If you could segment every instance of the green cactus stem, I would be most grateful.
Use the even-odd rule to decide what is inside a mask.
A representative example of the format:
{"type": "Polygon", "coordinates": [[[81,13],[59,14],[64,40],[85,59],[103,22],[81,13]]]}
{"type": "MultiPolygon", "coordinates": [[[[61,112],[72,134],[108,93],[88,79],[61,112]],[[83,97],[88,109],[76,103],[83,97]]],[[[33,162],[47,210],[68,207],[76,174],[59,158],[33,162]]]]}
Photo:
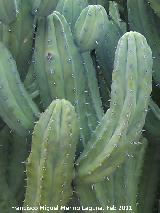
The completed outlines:
{"type": "Polygon", "coordinates": [[[159,165],[160,157],[159,153],[160,151],[160,147],[159,140],[155,140],[154,138],[150,137],[148,139],[149,141],[145,156],[144,163],[144,165],[142,169],[143,172],[140,180],[138,192],[138,213],[144,212],[149,213],[153,212],[155,201],[156,195],[158,188],[159,177],[160,171],[160,163],[159,165]]]}
{"type": "Polygon", "coordinates": [[[89,183],[94,183],[102,180],[107,176],[111,175],[114,170],[124,161],[126,155],[133,146],[135,141],[139,140],[143,126],[144,126],[145,119],[149,102],[150,95],[152,88],[152,54],[144,36],[136,32],[128,32],[119,41],[115,56],[115,66],[114,66],[110,108],[106,113],[91,138],[77,162],[77,168],[78,172],[77,177],[80,178],[89,183]],[[141,59],[144,62],[142,67],[141,59]]]}
{"type": "Polygon", "coordinates": [[[99,43],[97,48],[96,49],[96,54],[97,60],[101,70],[102,70],[104,76],[107,84],[107,87],[110,89],[112,78],[112,74],[114,63],[114,59],[116,47],[121,36],[126,32],[125,27],[126,29],[125,24],[119,17],[120,16],[119,13],[117,4],[114,2],[110,2],[109,12],[110,18],[109,20],[108,17],[105,21],[106,29],[105,38],[100,42],[99,43]],[[106,59],[107,57],[107,61],[106,59]]]}
{"type": "Polygon", "coordinates": [[[13,212],[13,213],[17,212],[16,209],[12,208],[12,206],[15,207],[17,206],[17,203],[14,196],[10,190],[8,185],[7,182],[6,178],[7,174],[8,155],[9,143],[10,134],[9,132],[9,128],[5,127],[0,131],[0,193],[0,212],[8,213],[9,212],[13,212]]]}
{"type": "Polygon", "coordinates": [[[40,17],[48,16],[49,15],[53,12],[57,5],[58,1],[59,0],[34,0],[32,3],[33,8],[32,9],[32,13],[37,16],[40,17]]]}
{"type": "Polygon", "coordinates": [[[32,100],[28,93],[26,91],[20,79],[17,69],[15,61],[12,56],[11,54],[5,46],[1,43],[0,44],[0,56],[1,54],[0,63],[0,77],[1,75],[0,84],[0,115],[2,118],[10,128],[16,131],[18,135],[24,136],[29,133],[29,131],[33,128],[34,124],[39,112],[35,104],[32,100]]]}
{"type": "Polygon", "coordinates": [[[74,177],[74,160],[77,142],[78,142],[79,136],[78,120],[73,106],[68,101],[64,100],[59,100],[53,101],[40,118],[34,129],[32,141],[31,153],[28,159],[27,166],[27,188],[24,206],[37,206],[41,205],[54,206],[63,206],[67,204],[72,194],[71,182],[74,177]]]}
{"type": "Polygon", "coordinates": [[[149,0],[148,2],[157,15],[160,17],[160,4],[159,0],[149,0]]]}
{"type": "Polygon", "coordinates": [[[160,62],[159,58],[160,52],[160,39],[158,31],[159,31],[156,24],[156,18],[154,13],[148,4],[146,0],[140,0],[142,1],[136,0],[127,0],[128,13],[129,25],[130,29],[139,32],[145,36],[152,50],[153,54],[153,77],[156,83],[160,83],[160,71],[159,73],[160,62]]]}
{"type": "Polygon", "coordinates": [[[81,52],[85,52],[86,51],[95,49],[100,41],[104,38],[106,30],[105,26],[105,22],[107,18],[107,14],[104,8],[100,5],[89,5],[89,6],[82,10],[82,11],[75,24],[74,36],[77,44],[79,47],[81,52]]]}
{"type": "Polygon", "coordinates": [[[5,24],[9,24],[14,21],[18,13],[18,4],[19,0],[0,0],[0,21],[4,23],[5,24]]]}

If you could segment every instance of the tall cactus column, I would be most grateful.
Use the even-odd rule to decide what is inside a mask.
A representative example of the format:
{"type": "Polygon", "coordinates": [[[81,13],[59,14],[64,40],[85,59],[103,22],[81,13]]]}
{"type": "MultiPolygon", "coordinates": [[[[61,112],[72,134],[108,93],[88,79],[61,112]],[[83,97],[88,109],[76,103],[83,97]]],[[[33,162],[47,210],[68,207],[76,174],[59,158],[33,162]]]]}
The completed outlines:
{"type": "Polygon", "coordinates": [[[71,183],[74,176],[74,159],[75,155],[76,147],[79,137],[79,130],[77,121],[77,117],[73,106],[69,102],[65,100],[56,100],[58,101],[53,101],[43,114],[38,122],[35,127],[33,135],[31,153],[28,159],[27,168],[27,188],[24,206],[37,206],[41,205],[54,206],[62,206],[66,205],[70,198],[72,194],[72,190],[71,183]]]}

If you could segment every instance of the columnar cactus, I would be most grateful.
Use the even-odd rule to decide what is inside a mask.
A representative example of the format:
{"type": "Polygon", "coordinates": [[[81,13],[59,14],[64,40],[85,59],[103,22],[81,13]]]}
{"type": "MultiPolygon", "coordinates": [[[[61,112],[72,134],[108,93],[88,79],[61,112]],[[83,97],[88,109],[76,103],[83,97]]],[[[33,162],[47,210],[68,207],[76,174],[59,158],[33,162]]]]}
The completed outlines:
{"type": "Polygon", "coordinates": [[[84,8],[88,6],[87,0],[59,0],[57,5],[56,10],[57,11],[63,15],[67,21],[70,26],[71,30],[74,29],[75,23],[77,20],[81,12],[84,8]]]}
{"type": "Polygon", "coordinates": [[[58,207],[58,212],[66,212],[73,213],[77,210],[88,212],[111,212],[115,205],[116,212],[121,211],[120,206],[126,213],[132,208],[133,213],[151,213],[155,204],[156,209],[159,198],[158,190],[160,166],[159,147],[158,142],[160,138],[159,128],[160,124],[159,94],[160,90],[159,60],[160,50],[160,36],[159,23],[160,13],[159,0],[28,0],[0,0],[0,182],[0,213],[35,211],[44,212],[58,207]],[[153,82],[152,79],[152,62],[153,66],[153,82]]]}
{"type": "Polygon", "coordinates": [[[145,120],[148,105],[152,86],[152,56],[151,51],[145,39],[141,34],[134,32],[128,32],[119,41],[115,56],[115,64],[112,79],[113,80],[112,84],[111,101],[110,108],[107,112],[98,126],[77,162],[78,168],[78,178],[82,179],[84,182],[93,183],[104,180],[102,179],[111,174],[125,159],[126,152],[130,152],[130,148],[132,151],[133,143],[139,139],[145,120]],[[140,62],[143,58],[143,67],[140,62]]]}
{"type": "Polygon", "coordinates": [[[0,77],[1,75],[0,84],[0,115],[10,128],[16,131],[18,135],[24,136],[29,133],[29,131],[33,128],[35,120],[38,115],[38,111],[37,107],[29,95],[26,91],[20,79],[17,69],[15,61],[12,56],[11,54],[5,46],[1,43],[0,44],[0,77]]]}
{"type": "Polygon", "coordinates": [[[16,199],[19,204],[22,205],[22,201],[24,200],[24,193],[25,189],[24,187],[25,183],[24,179],[26,178],[26,175],[24,171],[26,171],[25,164],[27,158],[29,154],[30,147],[31,143],[30,145],[31,140],[30,137],[22,137],[14,133],[11,133],[9,139],[8,161],[7,170],[7,177],[6,177],[9,188],[13,195],[16,199]],[[18,153],[17,151],[18,149],[18,153]]]}
{"type": "Polygon", "coordinates": [[[19,10],[18,6],[19,0],[4,0],[6,1],[0,0],[0,21],[1,21],[6,24],[9,24],[14,21],[18,13],[18,8],[19,10]]]}
{"type": "MultiPolygon", "coordinates": [[[[102,105],[99,92],[98,83],[96,77],[96,71],[91,58],[90,54],[89,49],[87,51],[83,53],[79,53],[79,55],[83,64],[84,73],[86,82],[86,90],[85,88],[86,101],[87,105],[86,106],[88,120],[88,124],[90,132],[92,133],[95,129],[97,125],[97,124],[102,118],[103,114],[102,105]]],[[[83,10],[85,10],[86,5],[87,5],[86,1],[78,1],[78,3],[74,0],[69,0],[65,1],[59,1],[56,11],[57,10],[66,18],[74,37],[75,26],[77,19],[80,18],[80,15],[83,10]],[[68,5],[68,4],[73,6],[71,7],[66,6],[68,5]]],[[[97,12],[97,16],[101,17],[103,22],[103,16],[102,16],[98,13],[97,12]]],[[[98,11],[98,6],[97,9],[98,11]]]]}
{"type": "Polygon", "coordinates": [[[32,9],[33,15],[34,13],[37,17],[37,15],[41,17],[47,16],[51,14],[54,10],[55,9],[58,2],[58,0],[34,0],[32,4],[33,8],[32,9]]]}
{"type": "Polygon", "coordinates": [[[89,6],[82,10],[82,11],[75,24],[75,28],[74,33],[76,42],[79,47],[81,52],[85,52],[86,51],[95,49],[102,38],[103,40],[105,33],[106,30],[105,25],[105,20],[108,19],[107,14],[105,10],[102,6],[98,5],[89,5],[89,6]],[[94,27],[93,29],[92,23],[94,23],[94,27]]]}
{"type": "Polygon", "coordinates": [[[14,209],[12,209],[12,206],[16,206],[17,204],[16,200],[9,188],[6,177],[7,177],[7,170],[8,158],[9,140],[9,129],[6,127],[4,127],[0,132],[0,193],[0,211],[6,213],[10,212],[12,210],[13,213],[17,211],[14,209]]]}
{"type": "MultiPolygon", "coordinates": [[[[94,117],[97,125],[97,121],[101,119],[103,112],[101,108],[101,103],[100,98],[97,94],[98,92],[98,88],[94,72],[95,72],[93,65],[90,61],[86,62],[83,59],[80,53],[78,48],[75,44],[73,39],[73,35],[68,24],[65,19],[64,16],[57,12],[55,12],[46,19],[39,20],[38,29],[36,40],[35,49],[35,69],[37,74],[39,87],[40,89],[40,94],[44,107],[48,106],[52,100],[59,98],[64,98],[70,101],[75,107],[78,114],[82,141],[84,144],[88,141],[90,133],[88,121],[92,116],[92,115],[95,110],[94,117]],[[86,81],[88,79],[92,79],[93,82],[89,84],[89,89],[86,81]],[[95,88],[96,93],[91,95],[89,90],[95,88]],[[87,70],[91,68],[93,71],[91,74],[88,74],[87,70]],[[90,99],[90,97],[93,104],[89,105],[90,103],[88,99],[90,99]],[[44,86],[43,83],[44,79],[46,79],[46,83],[44,86]],[[87,75],[87,79],[84,76],[87,75]]],[[[90,127],[93,129],[97,126],[90,127]]]]}
{"type": "Polygon", "coordinates": [[[27,168],[27,188],[25,200],[24,207],[28,205],[31,206],[47,205],[48,206],[62,206],[66,205],[70,198],[72,194],[71,182],[74,176],[74,159],[75,155],[76,147],[79,137],[79,130],[78,126],[77,117],[74,108],[68,101],[64,100],[57,100],[53,101],[40,118],[40,119],[36,125],[34,131],[32,141],[31,153],[28,159],[27,168]]]}
{"type": "Polygon", "coordinates": [[[100,42],[99,43],[96,49],[96,52],[97,60],[102,71],[106,80],[107,85],[109,89],[110,89],[112,78],[112,72],[114,63],[114,59],[116,47],[121,36],[126,32],[125,28],[125,24],[120,18],[120,17],[117,4],[112,2],[110,2],[109,7],[109,14],[111,18],[105,20],[106,29],[105,38],[100,42]],[[106,59],[107,57],[107,61],[106,59]]]}
{"type": "Polygon", "coordinates": [[[2,41],[7,47],[11,52],[13,56],[16,61],[19,73],[22,80],[24,80],[25,76],[27,72],[32,55],[33,35],[35,29],[34,22],[34,16],[31,14],[30,9],[31,11],[31,6],[28,1],[24,0],[19,0],[18,6],[18,11],[16,19],[11,23],[7,25],[6,25],[2,22],[0,25],[0,41],[2,41]]]}
{"type": "Polygon", "coordinates": [[[149,0],[148,2],[158,16],[160,17],[160,2],[157,0],[149,0]]]}
{"type": "Polygon", "coordinates": [[[145,128],[148,132],[148,134],[156,139],[159,139],[160,137],[160,133],[159,129],[160,123],[160,109],[156,103],[151,99],[150,100],[149,105],[149,109],[147,115],[145,123],[145,128]]]}
{"type": "Polygon", "coordinates": [[[138,202],[138,213],[144,212],[148,213],[153,212],[154,208],[156,195],[158,190],[159,178],[160,167],[159,160],[160,162],[160,157],[159,152],[160,154],[160,148],[159,139],[157,140],[154,139],[156,138],[149,138],[149,143],[147,148],[146,153],[144,160],[143,173],[142,173],[139,185],[138,202]]]}
{"type": "Polygon", "coordinates": [[[133,0],[127,0],[128,14],[129,21],[129,25],[130,29],[139,32],[145,36],[152,50],[153,54],[153,59],[154,57],[153,64],[153,69],[154,71],[153,73],[154,81],[155,79],[156,83],[160,83],[160,74],[159,70],[160,62],[159,58],[160,52],[160,39],[157,25],[156,24],[156,18],[153,10],[151,9],[146,0],[140,0],[142,1],[137,0],[131,1],[133,0]]]}

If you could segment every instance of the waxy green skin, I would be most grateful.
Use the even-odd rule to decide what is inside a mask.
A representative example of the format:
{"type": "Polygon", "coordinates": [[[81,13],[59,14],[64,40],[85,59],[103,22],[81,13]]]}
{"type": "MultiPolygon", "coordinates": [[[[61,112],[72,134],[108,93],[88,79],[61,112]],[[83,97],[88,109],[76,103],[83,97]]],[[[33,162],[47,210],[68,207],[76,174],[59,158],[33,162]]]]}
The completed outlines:
{"type": "MultiPolygon", "coordinates": [[[[142,172],[142,168],[144,163],[144,156],[147,144],[146,138],[142,138],[137,146],[135,150],[134,150],[130,159],[126,158],[125,162],[121,166],[117,168],[115,172],[104,181],[93,185],[97,199],[99,200],[101,206],[106,210],[106,206],[111,206],[115,205],[116,209],[118,210],[114,211],[118,213],[121,206],[125,206],[125,207],[127,211],[127,206],[131,206],[133,212],[137,212],[137,205],[138,199],[137,201],[138,186],[142,172]]],[[[102,212],[113,212],[108,210],[104,211],[102,212]]]]}
{"type": "Polygon", "coordinates": [[[142,1],[137,0],[133,1],[131,0],[127,0],[128,16],[129,21],[129,25],[130,29],[139,32],[145,36],[152,50],[153,54],[153,77],[156,83],[160,83],[160,71],[159,73],[160,62],[159,58],[160,52],[160,43],[159,30],[156,23],[156,16],[154,12],[150,7],[146,0],[140,0],[142,1]]]}
{"type": "Polygon", "coordinates": [[[31,63],[28,70],[27,74],[24,81],[24,86],[32,98],[33,99],[37,97],[38,95],[39,97],[39,90],[38,86],[37,77],[34,69],[34,65],[35,64],[31,63]]]}
{"type": "Polygon", "coordinates": [[[100,41],[103,39],[106,31],[105,25],[105,21],[107,18],[107,14],[104,8],[100,5],[89,5],[89,6],[82,10],[82,11],[75,24],[74,34],[75,40],[80,49],[81,52],[85,52],[86,51],[95,49],[100,41]],[[94,24],[94,25],[91,24],[95,23],[94,24]]]}
{"type": "Polygon", "coordinates": [[[41,205],[54,206],[64,206],[68,203],[69,199],[72,195],[71,182],[74,176],[74,162],[76,147],[77,143],[79,139],[79,130],[77,117],[73,106],[65,99],[53,101],[40,118],[34,129],[31,151],[30,155],[28,159],[27,168],[27,188],[24,206],[37,206],[41,205]]]}
{"type": "Polygon", "coordinates": [[[8,25],[6,25],[2,23],[0,25],[0,41],[2,41],[7,47],[11,52],[16,61],[19,73],[22,80],[24,80],[30,64],[32,55],[33,35],[35,28],[34,24],[35,20],[34,16],[32,15],[30,11],[31,9],[31,5],[28,1],[24,0],[19,0],[19,6],[18,13],[16,18],[13,22],[8,25]]]}
{"type": "Polygon", "coordinates": [[[107,18],[106,17],[105,23],[106,27],[106,31],[104,39],[100,42],[99,43],[96,49],[96,55],[98,63],[101,69],[106,80],[107,86],[110,89],[111,84],[112,80],[112,74],[114,63],[114,59],[116,47],[121,36],[126,32],[126,28],[125,23],[121,21],[119,13],[117,4],[114,2],[110,2],[109,6],[109,10],[110,20],[107,18]],[[106,59],[107,57],[107,61],[106,59]]]}
{"type": "Polygon", "coordinates": [[[103,115],[103,112],[101,108],[101,104],[95,72],[89,53],[83,58],[74,42],[72,33],[69,26],[64,17],[57,12],[55,12],[46,19],[48,20],[41,19],[39,20],[38,29],[35,46],[35,70],[37,74],[37,78],[39,86],[40,91],[40,95],[45,108],[50,104],[52,100],[59,98],[59,99],[64,98],[70,101],[75,107],[79,120],[79,125],[81,133],[81,137],[83,144],[86,144],[89,138],[90,134],[90,129],[88,121],[91,117],[93,110],[96,117],[94,122],[95,124],[91,126],[91,129],[95,129],[97,123],[103,115]],[[92,98],[88,102],[88,96],[92,98]],[[45,86],[43,83],[45,78],[45,86]],[[87,60],[83,61],[85,57],[87,60]],[[90,83],[87,82],[88,79],[90,83]]]}
{"type": "Polygon", "coordinates": [[[18,13],[18,0],[0,0],[0,21],[1,21],[5,24],[9,24],[14,21],[18,13]]]}
{"type": "Polygon", "coordinates": [[[51,14],[55,9],[57,5],[58,1],[59,0],[33,0],[32,3],[33,8],[32,9],[32,13],[37,16],[40,17],[45,17],[51,14]]]}
{"type": "Polygon", "coordinates": [[[30,151],[31,136],[27,137],[22,137],[14,133],[11,133],[10,135],[9,146],[8,154],[7,177],[6,177],[9,188],[12,193],[16,199],[19,205],[23,206],[22,202],[24,201],[24,197],[25,189],[24,187],[26,183],[25,182],[26,175],[24,171],[26,171],[26,160],[29,155],[30,151]]]}
{"type": "MultiPolygon", "coordinates": [[[[86,81],[85,98],[86,96],[86,108],[88,121],[89,131],[92,133],[95,129],[98,123],[102,118],[103,114],[102,104],[101,101],[100,96],[97,79],[96,78],[96,71],[94,67],[92,59],[89,51],[88,51],[84,53],[80,53],[80,57],[83,64],[84,73],[86,81]]],[[[75,24],[83,9],[88,5],[86,1],[78,1],[78,2],[74,0],[67,0],[65,1],[59,1],[59,2],[56,9],[57,10],[65,17],[67,22],[70,24],[70,28],[74,37],[75,24]]]]}
{"type": "Polygon", "coordinates": [[[160,157],[159,153],[160,151],[160,147],[159,140],[155,140],[155,138],[149,137],[148,136],[148,141],[149,141],[145,156],[144,161],[143,172],[140,181],[139,185],[138,202],[139,203],[138,208],[138,213],[144,212],[149,213],[154,211],[154,208],[156,197],[158,190],[159,182],[160,164],[159,165],[160,157]]]}
{"type": "Polygon", "coordinates": [[[75,188],[76,186],[76,191],[80,200],[81,206],[82,208],[82,205],[84,209],[83,210],[84,212],[88,212],[89,211],[93,212],[97,213],[96,208],[101,207],[100,203],[96,196],[94,189],[94,186],[90,184],[86,184],[82,181],[78,181],[74,184],[76,185],[75,188]],[[91,209],[91,208],[94,209],[92,208],[96,209],[93,211],[91,209]]]}
{"type": "MultiPolygon", "coordinates": [[[[142,137],[140,140],[140,141],[135,149],[130,156],[130,158],[125,161],[123,168],[123,172],[125,191],[126,205],[132,206],[132,210],[133,212],[137,212],[137,206],[138,198],[137,200],[138,191],[140,183],[140,179],[143,173],[144,162],[146,151],[147,145],[148,147],[148,143],[147,139],[142,137]]],[[[118,180],[116,183],[118,184],[118,180]]],[[[121,205],[123,205],[122,202],[121,205]]]]}
{"type": "Polygon", "coordinates": [[[109,1],[107,0],[88,0],[88,3],[91,5],[103,5],[101,6],[105,7],[106,11],[108,9],[109,5],[109,1]]]}
{"type": "Polygon", "coordinates": [[[149,109],[146,117],[145,124],[145,128],[147,131],[147,133],[155,139],[156,139],[156,140],[160,138],[160,133],[159,129],[160,123],[160,109],[158,105],[151,99],[150,100],[149,105],[149,109]]]}
{"type": "Polygon", "coordinates": [[[154,11],[155,11],[156,15],[158,15],[160,18],[160,1],[158,0],[149,0],[148,2],[154,11]]]}
{"type": "Polygon", "coordinates": [[[59,0],[57,5],[56,10],[57,11],[64,16],[70,26],[72,33],[75,25],[75,21],[76,22],[81,12],[84,8],[88,6],[87,0],[59,0]]]}
{"type": "Polygon", "coordinates": [[[134,32],[130,32],[123,35],[118,44],[115,56],[115,61],[114,70],[112,75],[111,100],[110,108],[104,116],[101,122],[98,126],[77,162],[77,177],[88,183],[95,183],[103,180],[107,176],[111,175],[118,165],[123,164],[126,154],[131,151],[135,141],[139,140],[140,135],[144,124],[152,86],[151,82],[152,80],[152,53],[145,39],[141,34],[134,32]],[[143,65],[140,63],[143,58],[143,65]]]}
{"type": "Polygon", "coordinates": [[[0,45],[0,56],[1,54],[0,63],[0,77],[1,75],[0,84],[0,115],[7,125],[12,129],[16,131],[16,133],[22,136],[29,134],[29,130],[33,128],[35,119],[38,115],[38,110],[35,104],[32,100],[28,93],[26,91],[20,79],[17,69],[16,64],[11,54],[7,49],[1,42],[0,45]]]}
{"type": "Polygon", "coordinates": [[[8,185],[6,177],[7,177],[8,156],[9,142],[10,135],[9,130],[9,128],[5,127],[0,131],[0,193],[0,211],[6,213],[10,212],[12,210],[13,213],[18,211],[14,210],[16,209],[12,209],[12,207],[13,206],[17,206],[17,203],[14,196],[10,190],[8,185]]]}
{"type": "Polygon", "coordinates": [[[31,5],[28,1],[24,0],[19,0],[19,12],[14,22],[9,25],[9,33],[8,31],[9,37],[9,43],[7,47],[8,47],[16,61],[19,73],[22,80],[24,80],[24,79],[29,67],[29,63],[31,60],[32,54],[33,34],[35,30],[34,16],[32,15],[30,11],[31,9],[31,5]]]}

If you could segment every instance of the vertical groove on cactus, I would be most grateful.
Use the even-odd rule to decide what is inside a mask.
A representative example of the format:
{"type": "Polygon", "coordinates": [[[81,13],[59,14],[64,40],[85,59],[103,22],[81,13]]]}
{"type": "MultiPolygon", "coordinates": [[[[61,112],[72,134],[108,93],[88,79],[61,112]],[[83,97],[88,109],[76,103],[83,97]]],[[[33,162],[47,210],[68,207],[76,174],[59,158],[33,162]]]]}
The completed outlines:
{"type": "Polygon", "coordinates": [[[33,135],[31,153],[28,159],[27,168],[27,188],[24,206],[31,205],[31,206],[38,205],[57,206],[61,206],[66,205],[70,198],[72,194],[71,182],[74,176],[74,161],[75,153],[79,135],[77,119],[76,114],[72,105],[68,101],[64,100],[57,100],[52,102],[45,112],[42,115],[35,127],[33,135]]]}
{"type": "Polygon", "coordinates": [[[77,162],[78,166],[78,176],[84,180],[84,179],[88,182],[96,182],[101,180],[112,173],[118,165],[119,165],[124,161],[126,153],[130,151],[133,142],[139,139],[145,120],[148,105],[152,86],[151,82],[152,80],[152,56],[151,51],[145,39],[141,34],[134,32],[128,32],[119,41],[115,57],[115,65],[113,73],[113,78],[110,109],[109,109],[96,129],[84,151],[77,162]],[[140,63],[143,57],[144,64],[140,63]],[[141,114],[141,119],[139,118],[141,114]]]}
{"type": "Polygon", "coordinates": [[[0,73],[1,77],[0,82],[0,114],[2,118],[7,124],[10,128],[15,130],[19,135],[23,136],[27,134],[29,134],[29,130],[33,128],[35,119],[38,114],[38,110],[35,104],[32,100],[28,93],[26,91],[20,79],[17,69],[16,64],[11,54],[7,49],[1,42],[0,45],[0,53],[1,57],[0,64],[0,73]]]}

